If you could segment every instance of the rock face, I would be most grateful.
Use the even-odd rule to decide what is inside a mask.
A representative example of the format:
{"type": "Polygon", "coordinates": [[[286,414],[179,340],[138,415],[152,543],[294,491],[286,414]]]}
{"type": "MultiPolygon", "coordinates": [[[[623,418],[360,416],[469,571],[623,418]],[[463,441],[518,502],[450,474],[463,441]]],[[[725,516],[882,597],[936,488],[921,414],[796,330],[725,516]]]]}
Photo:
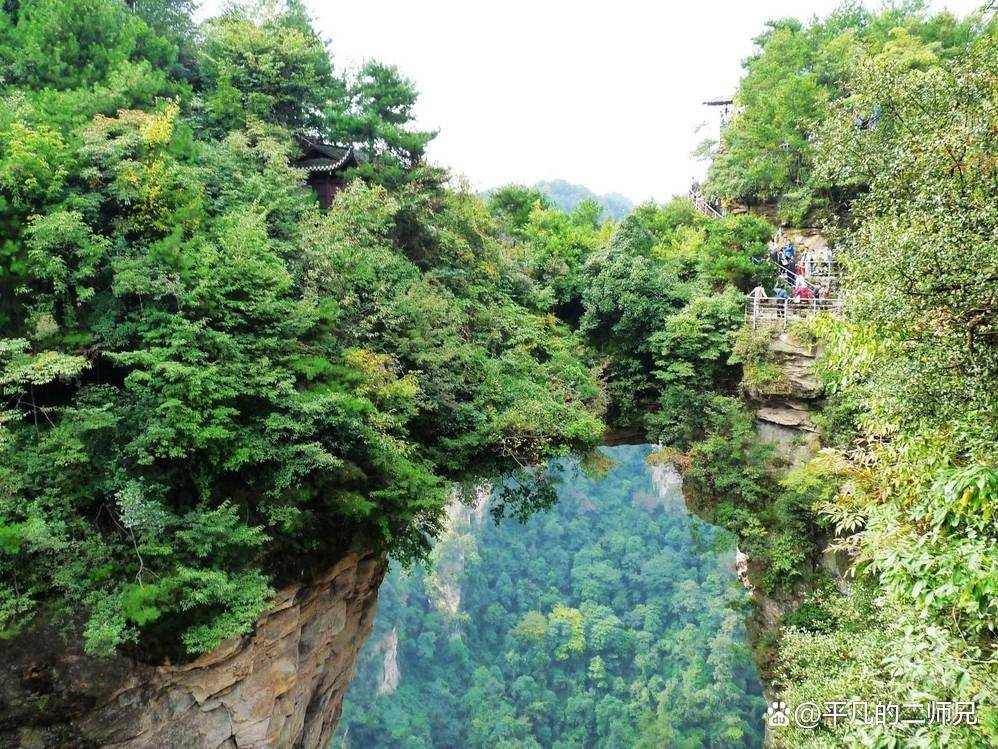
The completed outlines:
{"type": "Polygon", "coordinates": [[[818,351],[813,344],[797,341],[789,333],[776,333],[769,342],[769,350],[772,363],[779,367],[780,377],[774,382],[747,388],[747,394],[755,404],[756,428],[760,440],[773,444],[794,464],[804,462],[817,451],[820,443],[816,428],[811,418],[811,411],[823,396],[823,389],[814,369],[818,351]]]}
{"type": "MultiPolygon", "coordinates": [[[[820,449],[820,435],[811,414],[821,403],[824,393],[815,371],[818,349],[812,344],[796,340],[789,333],[774,331],[768,343],[770,361],[779,369],[780,375],[776,380],[745,389],[755,410],[757,440],[774,445],[790,467],[807,463],[820,449]]],[[[754,645],[757,665],[767,701],[779,697],[773,681],[775,650],[765,644],[773,641],[779,632],[785,617],[797,607],[809,590],[808,584],[799,583],[791,589],[768,593],[757,583],[762,577],[762,566],[738,550],[736,560],[738,579],[749,592],[753,602],[752,612],[746,622],[750,642],[754,645]]]]}
{"type": "Polygon", "coordinates": [[[181,666],[150,666],[123,656],[96,659],[83,653],[78,639],[40,621],[0,648],[0,749],[81,749],[100,746],[121,749],[252,749],[277,748],[325,749],[341,713],[343,696],[354,671],[357,653],[372,630],[378,589],[387,567],[384,557],[370,553],[351,553],[314,581],[282,589],[251,635],[226,642],[218,650],[181,666]]]}
{"type": "Polygon", "coordinates": [[[378,642],[376,650],[382,655],[382,667],[376,690],[378,696],[394,693],[400,682],[401,676],[398,664],[398,629],[396,625],[378,642]]]}
{"type": "Polygon", "coordinates": [[[796,340],[791,334],[784,332],[776,332],[770,339],[768,348],[772,363],[778,367],[782,376],[774,382],[756,386],[748,389],[749,395],[756,399],[763,399],[775,397],[797,401],[810,401],[821,397],[824,391],[814,370],[818,352],[816,345],[796,340]]]}
{"type": "Polygon", "coordinates": [[[425,583],[429,599],[436,609],[450,619],[455,619],[460,612],[461,600],[461,584],[466,563],[470,557],[477,554],[477,539],[473,529],[481,524],[487,510],[492,488],[488,483],[475,488],[472,495],[464,497],[456,489],[446,509],[447,515],[442,536],[438,540],[431,553],[432,566],[425,579],[425,583]]]}
{"type": "Polygon", "coordinates": [[[685,500],[683,492],[683,477],[673,463],[668,462],[653,464],[652,471],[652,480],[657,492],[657,500],[649,509],[659,506],[671,511],[685,511],[685,500]]]}

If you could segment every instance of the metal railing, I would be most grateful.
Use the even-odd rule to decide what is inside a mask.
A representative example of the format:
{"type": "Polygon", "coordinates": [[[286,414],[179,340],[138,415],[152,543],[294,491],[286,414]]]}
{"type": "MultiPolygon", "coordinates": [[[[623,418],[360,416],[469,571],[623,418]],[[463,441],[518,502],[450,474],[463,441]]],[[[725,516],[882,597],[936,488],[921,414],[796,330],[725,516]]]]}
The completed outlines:
{"type": "Polygon", "coordinates": [[[702,193],[698,190],[691,189],[689,194],[695,208],[706,216],[713,218],[721,218],[727,213],[723,209],[719,211],[709,204],[704,197],[702,193]]]}
{"type": "Polygon", "coordinates": [[[809,319],[822,311],[836,316],[841,315],[844,308],[843,299],[800,299],[758,298],[748,297],[746,305],[746,320],[754,330],[760,325],[776,325],[786,328],[791,320],[798,319],[809,319]]]}
{"type": "Polygon", "coordinates": [[[814,264],[814,272],[801,277],[793,270],[779,265],[771,257],[767,257],[768,262],[777,267],[780,275],[791,287],[796,287],[799,279],[813,291],[817,290],[820,285],[827,289],[837,288],[840,276],[837,263],[833,260],[824,262],[818,260],[814,264]],[[808,279],[817,279],[819,283],[816,283],[808,279]]]}

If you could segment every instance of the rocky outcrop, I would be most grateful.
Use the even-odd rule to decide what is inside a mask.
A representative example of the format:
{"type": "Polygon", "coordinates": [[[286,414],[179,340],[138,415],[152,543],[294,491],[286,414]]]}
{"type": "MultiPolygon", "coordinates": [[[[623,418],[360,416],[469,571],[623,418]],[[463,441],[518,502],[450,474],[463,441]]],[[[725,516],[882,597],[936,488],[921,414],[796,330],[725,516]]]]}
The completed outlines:
{"type": "MultiPolygon", "coordinates": [[[[789,467],[806,464],[821,448],[819,431],[814,422],[813,413],[821,404],[825,393],[815,371],[819,351],[814,344],[796,339],[788,332],[773,330],[767,344],[767,362],[779,375],[763,381],[756,377],[744,389],[750,405],[754,407],[758,440],[773,445],[789,467]]],[[[812,587],[810,574],[789,589],[765,590],[759,583],[765,572],[759,563],[739,550],[736,555],[736,571],[739,580],[749,593],[754,604],[746,623],[748,637],[754,648],[757,666],[767,701],[778,696],[778,687],[774,684],[775,644],[786,616],[797,608],[812,587]]],[[[827,567],[823,560],[810,560],[816,566],[827,567]]]]}
{"type": "Polygon", "coordinates": [[[375,693],[379,696],[393,693],[397,688],[400,682],[401,676],[398,664],[398,629],[396,625],[377,643],[376,652],[381,655],[382,665],[375,693]]]}
{"type": "Polygon", "coordinates": [[[341,713],[344,694],[354,671],[357,653],[372,630],[378,589],[386,568],[384,557],[370,553],[352,553],[310,583],[289,586],[278,592],[273,608],[260,619],[253,633],[224,643],[218,650],[181,666],[152,666],[121,655],[99,659],[83,654],[78,635],[70,635],[41,620],[0,648],[0,749],[38,749],[108,747],[119,749],[248,749],[280,748],[325,749],[341,713]]]}
{"type": "Polygon", "coordinates": [[[819,251],[828,247],[828,241],[821,229],[816,227],[784,227],[782,238],[784,242],[788,241],[793,243],[800,253],[807,249],[814,251],[819,251]]]}
{"type": "Polygon", "coordinates": [[[645,504],[646,509],[652,509],[656,506],[660,506],[668,510],[677,511],[686,511],[686,504],[683,492],[683,476],[672,462],[657,462],[652,465],[652,482],[657,494],[652,505],[645,504]]]}
{"type": "Polygon", "coordinates": [[[461,604],[461,584],[467,560],[477,555],[477,539],[473,529],[480,525],[487,511],[492,489],[491,485],[485,484],[470,490],[469,496],[465,496],[456,488],[447,507],[444,531],[432,550],[430,570],[425,578],[426,591],[430,601],[437,610],[451,619],[458,617],[461,604]]]}
{"type": "Polygon", "coordinates": [[[780,376],[768,382],[754,384],[746,387],[748,395],[758,400],[777,398],[799,403],[813,400],[822,397],[823,389],[816,373],[815,364],[819,352],[814,344],[798,340],[788,332],[774,331],[768,343],[768,354],[770,362],[779,370],[780,376]]]}
{"type": "Polygon", "coordinates": [[[767,382],[757,382],[744,388],[755,408],[756,424],[759,440],[773,444],[793,464],[804,462],[820,447],[818,431],[810,414],[823,397],[823,389],[816,373],[817,347],[813,344],[797,340],[789,333],[775,331],[767,346],[770,362],[779,371],[779,377],[767,382]]]}

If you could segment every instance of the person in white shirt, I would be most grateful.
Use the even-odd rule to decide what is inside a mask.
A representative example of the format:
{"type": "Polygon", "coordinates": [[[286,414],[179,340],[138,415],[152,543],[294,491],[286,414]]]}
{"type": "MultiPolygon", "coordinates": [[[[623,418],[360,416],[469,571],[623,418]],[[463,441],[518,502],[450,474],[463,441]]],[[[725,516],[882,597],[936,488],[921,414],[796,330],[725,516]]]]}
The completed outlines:
{"type": "Polygon", "coordinates": [[[831,274],[832,258],[832,254],[830,249],[826,246],[820,251],[819,260],[821,265],[821,269],[824,274],[831,274]]]}
{"type": "Polygon", "coordinates": [[[811,276],[815,274],[815,269],[816,261],[815,254],[809,247],[805,252],[802,259],[805,267],[805,272],[807,276],[811,276]]]}

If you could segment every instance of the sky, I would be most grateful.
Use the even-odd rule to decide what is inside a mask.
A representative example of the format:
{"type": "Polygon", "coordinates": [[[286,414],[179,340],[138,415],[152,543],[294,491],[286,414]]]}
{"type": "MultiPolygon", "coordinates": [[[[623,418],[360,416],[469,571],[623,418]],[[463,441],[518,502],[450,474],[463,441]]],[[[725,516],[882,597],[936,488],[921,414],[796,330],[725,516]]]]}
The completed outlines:
{"type": "MultiPolygon", "coordinates": [[[[474,189],[560,178],[584,185],[599,193],[618,192],[637,202],[648,199],[663,200],[687,190],[692,179],[703,175],[706,166],[690,154],[705,137],[717,137],[720,113],[701,102],[735,92],[743,60],[753,52],[752,38],[764,30],[766,20],[791,16],[804,20],[829,13],[841,0],[505,0],[499,3],[469,0],[306,0],[321,34],[328,40],[336,67],[350,69],[371,58],[396,66],[415,83],[420,95],[416,111],[419,127],[440,131],[428,150],[429,159],[468,179],[474,189]]],[[[964,15],[979,6],[980,0],[936,0],[930,6],[964,15]]],[[[210,15],[223,5],[220,0],[205,0],[199,16],[210,15]]]]}

